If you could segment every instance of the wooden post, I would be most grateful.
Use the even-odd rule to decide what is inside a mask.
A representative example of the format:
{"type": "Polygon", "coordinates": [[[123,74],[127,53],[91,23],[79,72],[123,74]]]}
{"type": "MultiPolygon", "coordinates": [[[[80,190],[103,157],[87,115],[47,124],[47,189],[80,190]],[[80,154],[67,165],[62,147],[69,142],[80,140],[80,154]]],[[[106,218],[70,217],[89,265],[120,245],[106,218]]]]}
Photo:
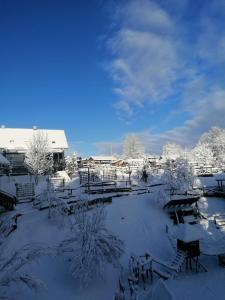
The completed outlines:
{"type": "Polygon", "coordinates": [[[88,165],[88,193],[90,190],[90,167],[88,165]]]}
{"type": "Polygon", "coordinates": [[[82,182],[81,177],[81,172],[79,170],[78,172],[80,180],[80,186],[82,182]]]}
{"type": "Polygon", "coordinates": [[[51,209],[52,203],[51,202],[50,187],[50,181],[49,177],[45,180],[47,180],[47,195],[49,208],[48,211],[48,217],[50,220],[51,216],[51,209]]]}

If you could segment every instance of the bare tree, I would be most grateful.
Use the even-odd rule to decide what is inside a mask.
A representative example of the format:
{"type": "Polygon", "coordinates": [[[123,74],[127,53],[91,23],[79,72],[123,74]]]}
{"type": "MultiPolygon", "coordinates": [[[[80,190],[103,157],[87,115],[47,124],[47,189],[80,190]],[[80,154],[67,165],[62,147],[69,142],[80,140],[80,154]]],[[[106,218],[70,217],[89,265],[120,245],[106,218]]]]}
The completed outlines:
{"type": "Polygon", "coordinates": [[[144,155],[144,147],[141,143],[139,139],[136,135],[132,134],[130,134],[125,137],[123,145],[123,153],[126,158],[133,158],[131,159],[142,158],[144,155]]]}
{"type": "Polygon", "coordinates": [[[103,268],[106,263],[111,263],[115,266],[119,265],[118,261],[124,250],[123,251],[124,243],[105,227],[105,213],[103,207],[99,207],[90,215],[82,209],[80,213],[76,215],[76,221],[72,228],[72,237],[69,238],[62,242],[59,248],[61,253],[67,253],[70,255],[71,263],[70,268],[73,276],[80,281],[81,285],[88,285],[95,276],[101,276],[103,273],[103,268]]]}
{"type": "Polygon", "coordinates": [[[184,151],[181,146],[175,143],[166,143],[163,147],[163,154],[162,152],[163,157],[167,160],[174,160],[179,157],[183,156],[184,152],[184,151]]]}
{"type": "Polygon", "coordinates": [[[53,158],[51,152],[50,154],[48,138],[43,132],[39,131],[38,132],[34,134],[32,140],[28,143],[28,148],[25,159],[25,164],[26,162],[27,166],[31,168],[35,176],[35,181],[37,184],[38,180],[38,176],[41,175],[48,174],[52,171],[53,165],[53,158]]]}

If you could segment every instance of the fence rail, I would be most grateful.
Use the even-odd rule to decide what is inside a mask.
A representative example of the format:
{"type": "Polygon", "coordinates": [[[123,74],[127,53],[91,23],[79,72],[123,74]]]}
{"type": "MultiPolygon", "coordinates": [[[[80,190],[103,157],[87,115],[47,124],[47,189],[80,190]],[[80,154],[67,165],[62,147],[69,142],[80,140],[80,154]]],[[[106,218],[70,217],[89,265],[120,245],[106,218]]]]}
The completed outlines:
{"type": "Polygon", "coordinates": [[[16,187],[16,195],[17,201],[28,199],[32,200],[34,198],[35,194],[34,183],[31,183],[19,184],[17,182],[16,187]]]}

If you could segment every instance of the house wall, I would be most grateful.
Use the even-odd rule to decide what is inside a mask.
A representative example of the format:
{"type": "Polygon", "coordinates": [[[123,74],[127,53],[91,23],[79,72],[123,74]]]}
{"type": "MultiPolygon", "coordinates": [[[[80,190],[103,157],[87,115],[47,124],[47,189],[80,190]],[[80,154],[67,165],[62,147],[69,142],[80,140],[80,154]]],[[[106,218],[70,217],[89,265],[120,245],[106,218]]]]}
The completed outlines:
{"type": "MultiPolygon", "coordinates": [[[[28,174],[29,172],[24,163],[25,161],[25,152],[9,151],[11,152],[5,151],[2,153],[10,163],[11,165],[12,174],[28,174]]],[[[61,171],[65,169],[65,158],[64,151],[58,151],[60,152],[55,152],[53,153],[54,167],[54,172],[59,171],[61,171]]]]}

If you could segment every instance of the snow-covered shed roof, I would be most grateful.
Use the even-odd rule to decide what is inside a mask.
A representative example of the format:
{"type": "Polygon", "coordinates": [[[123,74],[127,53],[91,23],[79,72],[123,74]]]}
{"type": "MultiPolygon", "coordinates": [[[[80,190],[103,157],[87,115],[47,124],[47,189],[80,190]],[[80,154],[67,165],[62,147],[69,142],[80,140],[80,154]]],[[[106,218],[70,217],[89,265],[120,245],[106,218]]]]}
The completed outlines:
{"type": "Polygon", "coordinates": [[[49,142],[49,147],[51,150],[62,149],[67,149],[68,145],[64,130],[58,130],[40,129],[36,129],[10,128],[0,128],[0,148],[4,149],[13,150],[20,150],[22,151],[27,149],[27,146],[32,139],[34,134],[38,132],[42,132],[42,133],[47,135],[49,142]]]}
{"type": "Polygon", "coordinates": [[[10,165],[10,163],[0,152],[0,164],[5,165],[10,165]]]}
{"type": "Polygon", "coordinates": [[[196,241],[202,239],[203,237],[204,236],[202,231],[194,225],[191,225],[187,223],[183,223],[185,224],[179,224],[176,232],[175,233],[175,237],[180,240],[186,243],[193,242],[191,241],[196,241]]]}

